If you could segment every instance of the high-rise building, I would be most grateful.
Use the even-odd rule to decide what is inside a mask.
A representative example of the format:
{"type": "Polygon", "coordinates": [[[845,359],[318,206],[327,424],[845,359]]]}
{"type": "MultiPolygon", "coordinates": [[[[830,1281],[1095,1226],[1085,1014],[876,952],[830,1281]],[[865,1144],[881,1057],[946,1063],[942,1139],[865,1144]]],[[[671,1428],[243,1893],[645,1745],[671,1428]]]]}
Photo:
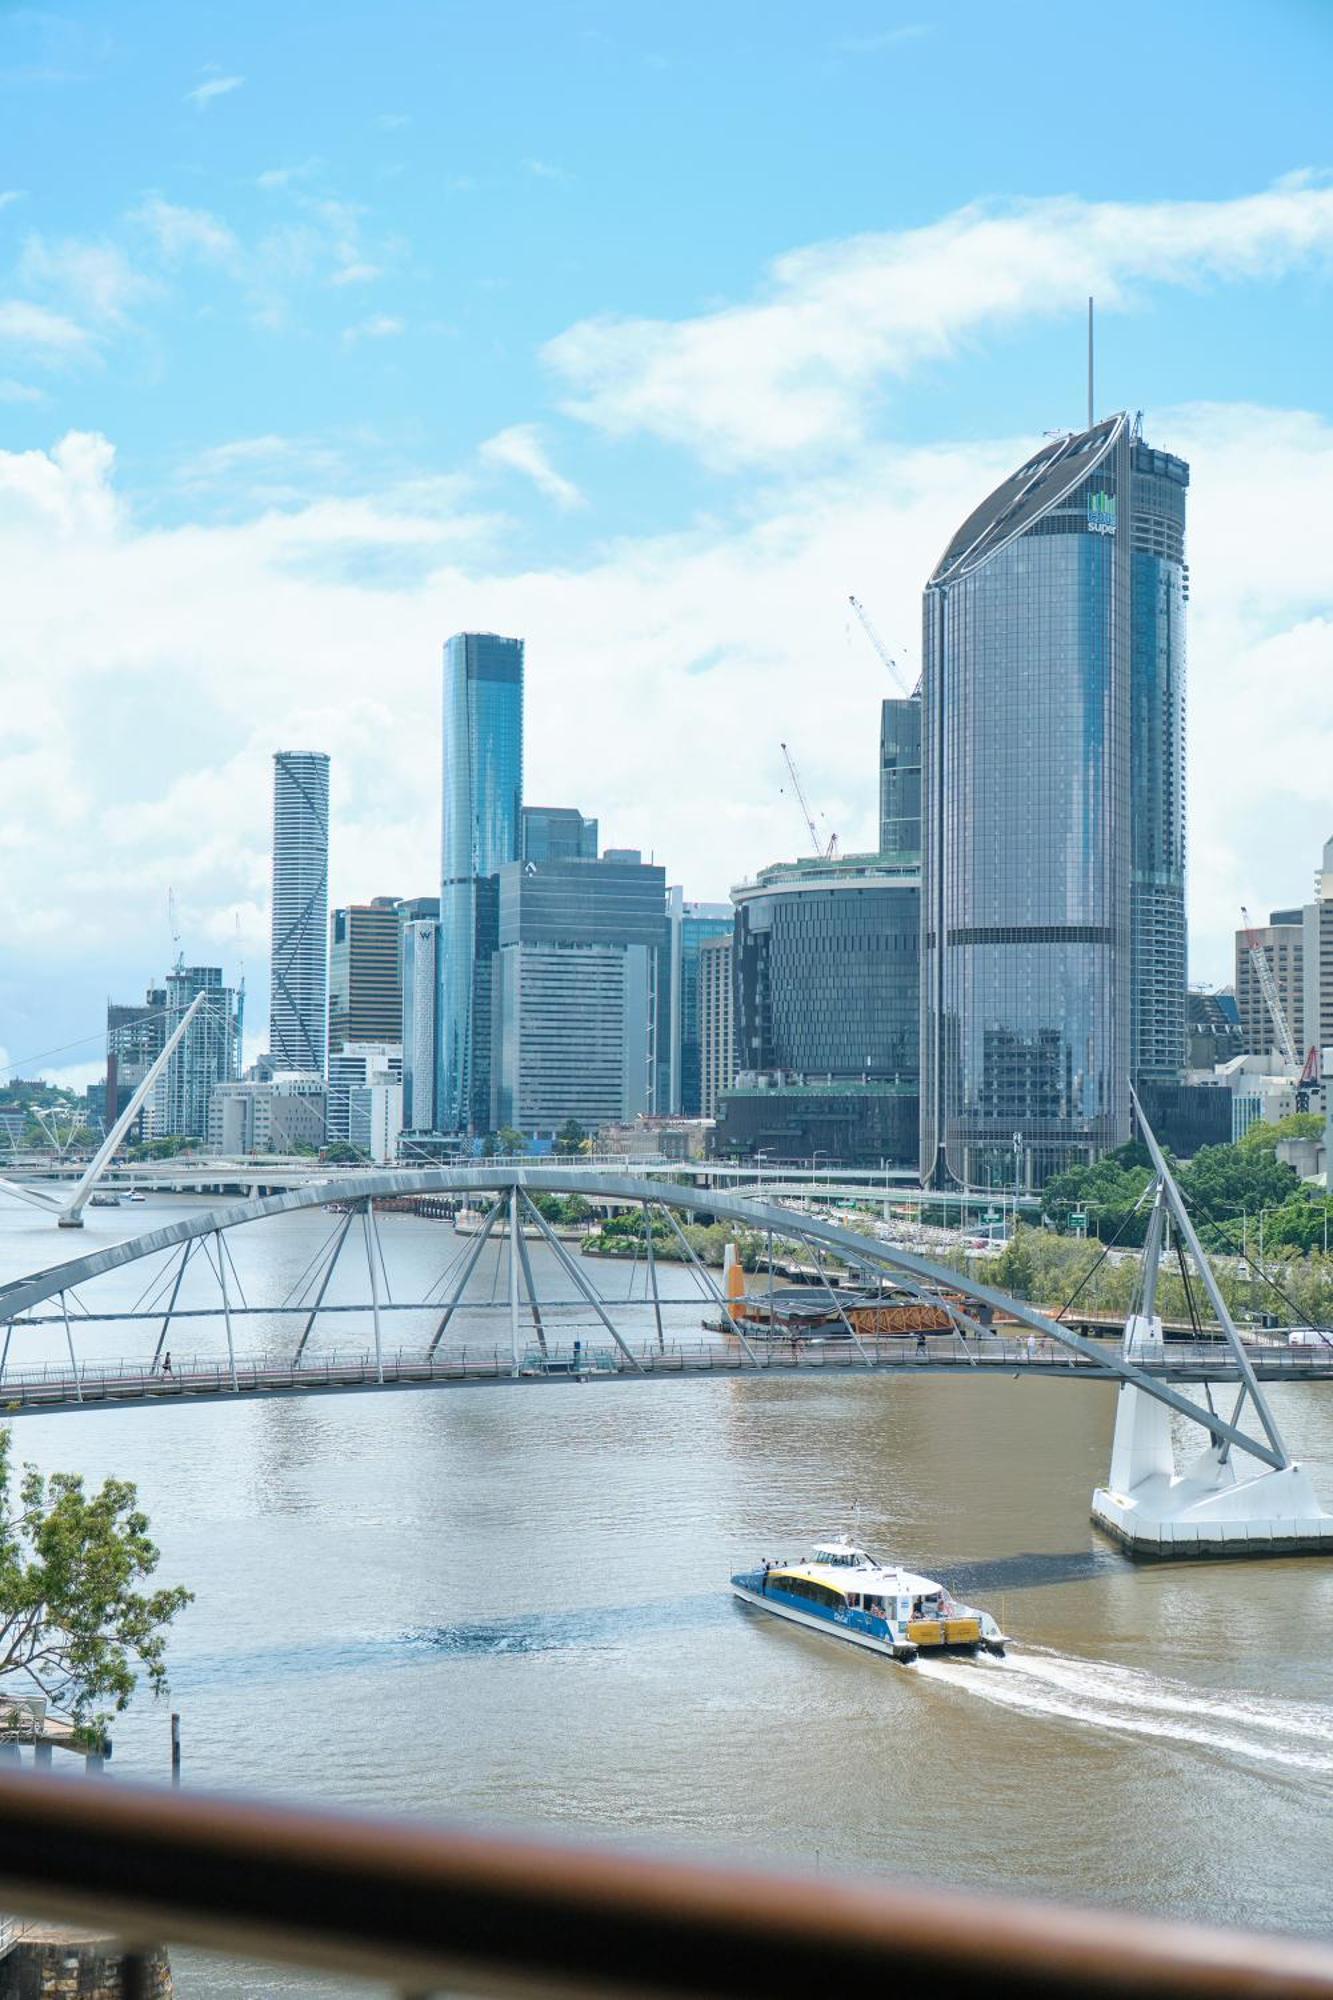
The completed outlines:
{"type": "Polygon", "coordinates": [[[439,1082],[436,1101],[437,1128],[447,1132],[489,1130],[490,1084],[491,968],[497,937],[497,870],[521,857],[524,642],[491,634],[461,633],[449,638],[444,649],[442,853],[440,923],[439,1082]]]}
{"type": "Polygon", "coordinates": [[[1245,1052],[1235,994],[1233,989],[1212,990],[1191,987],[1187,995],[1187,1067],[1192,1071],[1209,1071],[1245,1052]]]}
{"type": "Polygon", "coordinates": [[[436,1128],[435,1096],[438,1058],[436,1025],[440,973],[438,959],[440,927],[437,917],[405,921],[402,928],[402,974],[403,1127],[411,1132],[433,1132],[436,1128]]]}
{"type": "Polygon", "coordinates": [[[324,1074],[327,1051],[329,757],[322,753],[281,752],[274,757],[273,892],[269,1053],[277,1070],[324,1074]]]}
{"type": "Polygon", "coordinates": [[[331,917],[329,964],[329,1048],[334,1051],[347,1042],[397,1041],[401,1033],[402,1001],[400,951],[401,899],[381,896],[368,903],[335,909],[331,917]]]}
{"type": "MultiPolygon", "coordinates": [[[[1268,925],[1255,928],[1252,937],[1267,959],[1277,991],[1280,1009],[1293,1045],[1300,1051],[1302,1045],[1305,994],[1304,971],[1305,911],[1301,908],[1272,910],[1268,925]]],[[[1235,991],[1243,1051],[1251,1056],[1280,1053],[1279,1037],[1250,954],[1250,933],[1240,929],[1235,935],[1235,991]]]]}
{"type": "Polygon", "coordinates": [[[1303,907],[1302,973],[1303,989],[1302,1019],[1303,1029],[1297,1043],[1303,1054],[1312,1047],[1321,1050],[1333,1046],[1333,843],[1333,838],[1325,843],[1322,853],[1322,864],[1315,877],[1315,901],[1303,907]]]}
{"type": "Polygon", "coordinates": [[[1150,448],[1123,415],[1050,442],[990,495],[955,534],[925,590],[923,656],[923,974],[921,1171],[933,1183],[1034,1185],[1129,1138],[1129,1078],[1178,1074],[1184,1057],[1185,979],[1183,808],[1184,512],[1188,470],[1181,461],[1150,448]]]}
{"type": "Polygon", "coordinates": [[[719,1150],[861,1164],[887,1159],[905,1162],[914,1149],[918,1110],[920,875],[914,860],[878,855],[857,855],[774,865],[732,892],[736,908],[733,953],[736,1077],[721,1090],[716,1141],[719,1150]]]}
{"type": "Polygon", "coordinates": [[[578,809],[523,806],[521,813],[521,859],[537,862],[571,859],[596,859],[598,851],[598,821],[584,816],[578,809]]]}
{"type": "MultiPolygon", "coordinates": [[[[148,989],[143,1006],[107,1003],[107,1076],[104,1120],[109,1131],[161,1052],[166,1038],[166,987],[148,989]]],[[[142,1133],[146,1107],[136,1116],[135,1125],[142,1133]]]]}
{"type": "Polygon", "coordinates": [[[921,701],[918,697],[885,699],[881,705],[880,770],[880,852],[919,859],[921,850],[921,701]]]}
{"type": "Polygon", "coordinates": [[[492,1127],[512,1126],[531,1134],[554,1132],[571,1118],[587,1128],[628,1121],[655,1110],[657,1011],[667,946],[665,876],[662,867],[602,859],[514,863],[500,869],[495,989],[492,1127]]]}
{"type": "Polygon", "coordinates": [[[402,1080],[402,1047],[397,1041],[374,1044],[345,1044],[341,1050],[330,1054],[329,1063],[325,1126],[327,1140],[330,1144],[347,1143],[351,1137],[351,1103],[353,1090],[378,1085],[400,1087],[402,1080]]]}
{"type": "Polygon", "coordinates": [[[153,1137],[179,1136],[208,1139],[210,1099],[215,1085],[239,1078],[243,1023],[243,991],[224,986],[221,967],[177,965],[166,979],[165,1035],[168,1039],[198,995],[204,995],[203,1003],[154,1085],[149,1100],[148,1130],[153,1137]]]}
{"type": "Polygon", "coordinates": [[[731,936],[735,916],[731,905],[686,901],[680,887],[669,888],[667,906],[669,942],[665,987],[659,998],[659,1019],[665,1014],[666,1035],[658,1029],[658,1114],[696,1118],[701,1115],[702,1074],[699,1035],[699,954],[705,940],[731,936]]]}
{"type": "Polygon", "coordinates": [[[700,1057],[700,1116],[716,1118],[720,1093],[731,1086],[735,1072],[735,1049],[732,980],[733,939],[731,932],[701,939],[698,961],[697,1029],[700,1057]]]}

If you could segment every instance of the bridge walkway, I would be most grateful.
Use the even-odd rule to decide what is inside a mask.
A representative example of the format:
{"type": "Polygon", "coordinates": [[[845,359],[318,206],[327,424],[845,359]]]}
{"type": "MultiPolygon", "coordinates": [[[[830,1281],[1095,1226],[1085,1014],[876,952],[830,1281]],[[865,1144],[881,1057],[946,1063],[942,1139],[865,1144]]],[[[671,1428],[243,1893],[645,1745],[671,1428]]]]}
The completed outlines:
{"type": "MultiPolygon", "coordinates": [[[[195,1402],[474,1386],[515,1386],[780,1375],[801,1377],[899,1375],[1000,1378],[1025,1375],[1109,1382],[1119,1378],[1097,1360],[1055,1345],[997,1338],[974,1342],[933,1340],[923,1349],[912,1339],[865,1340],[859,1350],[850,1342],[775,1342],[748,1355],[737,1343],[643,1346],[628,1351],[585,1345],[529,1351],[515,1372],[512,1355],[501,1348],[385,1352],[378,1363],[373,1350],[288,1357],[176,1358],[168,1372],[145,1361],[7,1371],[0,1380],[0,1420],[28,1413],[116,1407],[176,1407],[195,1402]]],[[[1143,1373],[1178,1384],[1231,1383],[1239,1379],[1235,1362],[1219,1343],[1170,1343],[1160,1357],[1137,1358],[1143,1373]]],[[[1248,1349],[1255,1374],[1264,1381],[1324,1381],[1333,1379],[1333,1349],[1296,1349],[1275,1345],[1248,1349]]]]}

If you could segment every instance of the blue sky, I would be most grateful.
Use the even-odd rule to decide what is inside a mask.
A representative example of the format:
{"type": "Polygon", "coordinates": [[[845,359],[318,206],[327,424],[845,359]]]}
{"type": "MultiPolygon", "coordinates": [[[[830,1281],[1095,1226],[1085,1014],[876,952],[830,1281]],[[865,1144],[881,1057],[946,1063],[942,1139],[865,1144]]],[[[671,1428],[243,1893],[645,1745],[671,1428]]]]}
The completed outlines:
{"type": "Polygon", "coordinates": [[[639,841],[702,897],[800,844],[776,742],[795,742],[808,786],[851,846],[871,835],[880,668],[844,616],[851,589],[910,657],[921,581],[950,525],[1045,430],[1082,419],[1084,296],[1099,293],[1099,409],[1143,407],[1152,436],[1193,460],[1192,895],[1196,971],[1226,977],[1233,908],[1300,897],[1328,832],[1329,565],[1317,523],[1333,515],[1333,429],[1328,366],[1333,238],[1333,9],[1323,0],[1078,10],[1042,5],[329,6],[0,8],[0,562],[16,581],[0,653],[9,722],[0,754],[0,1042],[14,1059],[96,1032],[107,992],[131,998],[167,961],[166,885],[176,888],[189,956],[245,964],[258,1040],[264,1029],[268,754],[308,742],[335,755],[334,898],[429,891],[437,868],[438,641],[473,622],[529,637],[529,794],[580,803],[616,842],[639,841]]]}

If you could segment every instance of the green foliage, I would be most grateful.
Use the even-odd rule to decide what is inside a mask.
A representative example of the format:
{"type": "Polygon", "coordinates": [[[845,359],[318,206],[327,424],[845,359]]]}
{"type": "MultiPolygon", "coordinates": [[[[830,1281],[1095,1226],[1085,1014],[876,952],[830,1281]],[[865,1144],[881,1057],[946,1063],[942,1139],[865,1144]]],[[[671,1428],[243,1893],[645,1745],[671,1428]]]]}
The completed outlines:
{"type": "Polygon", "coordinates": [[[566,1157],[589,1151],[590,1143],[587,1133],[579,1122],[571,1118],[562,1125],[556,1136],[554,1148],[556,1154],[566,1157]]]}
{"type": "Polygon", "coordinates": [[[324,1162],[331,1164],[350,1164],[363,1163],[368,1159],[368,1155],[346,1141],[336,1141],[323,1149],[321,1157],[324,1162]]]}
{"type": "Polygon", "coordinates": [[[1088,1231],[1109,1241],[1113,1237],[1126,1244],[1142,1244],[1147,1218],[1147,1204],[1134,1213],[1153,1177],[1144,1148],[1131,1144],[1106,1155],[1089,1167],[1072,1168],[1051,1180],[1042,1193],[1043,1209],[1058,1229],[1070,1229],[1072,1214],[1081,1211],[1088,1216],[1088,1231]]]}
{"type": "Polygon", "coordinates": [[[1249,1127],[1238,1143],[1238,1148],[1245,1152],[1267,1151],[1272,1153],[1279,1141],[1290,1139],[1322,1139],[1325,1121],[1317,1112],[1296,1112],[1272,1123],[1259,1120],[1249,1127]]]}
{"type": "Polygon", "coordinates": [[[132,1483],[111,1478],[90,1495],[79,1476],[59,1472],[47,1477],[26,1465],[16,1485],[10,1462],[10,1432],[0,1429],[0,1678],[24,1675],[94,1741],[100,1739],[111,1714],[125,1709],[143,1673],[156,1696],[166,1692],[165,1655],[167,1628],[192,1596],[181,1587],[145,1591],[137,1587],[156,1570],[159,1557],[132,1483]]]}
{"type": "Polygon", "coordinates": [[[130,1148],[127,1157],[132,1161],[148,1161],[168,1159],[194,1148],[198,1142],[193,1138],[186,1136],[171,1136],[152,1139],[130,1148]]]}
{"type": "Polygon", "coordinates": [[[559,1225],[576,1226],[586,1222],[593,1214],[592,1205],[582,1197],[575,1195],[564,1197],[543,1193],[536,1193],[530,1197],[538,1211],[548,1222],[559,1225]]]}

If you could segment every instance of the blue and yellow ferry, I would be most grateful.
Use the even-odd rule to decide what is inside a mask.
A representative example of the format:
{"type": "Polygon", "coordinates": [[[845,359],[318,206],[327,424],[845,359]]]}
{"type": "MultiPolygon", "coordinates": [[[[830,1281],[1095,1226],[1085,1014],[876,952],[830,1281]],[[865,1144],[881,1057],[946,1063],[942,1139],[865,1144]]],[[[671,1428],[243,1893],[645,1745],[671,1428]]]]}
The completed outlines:
{"type": "Polygon", "coordinates": [[[1008,1641],[990,1614],[954,1600],[944,1585],[894,1564],[882,1563],[841,1536],[820,1542],[810,1556],[794,1563],[765,1561],[758,1570],[732,1575],[734,1595],[746,1602],[792,1622],[827,1633],[905,1663],[915,1662],[921,1652],[988,1653],[1002,1657],[1008,1641]]]}

